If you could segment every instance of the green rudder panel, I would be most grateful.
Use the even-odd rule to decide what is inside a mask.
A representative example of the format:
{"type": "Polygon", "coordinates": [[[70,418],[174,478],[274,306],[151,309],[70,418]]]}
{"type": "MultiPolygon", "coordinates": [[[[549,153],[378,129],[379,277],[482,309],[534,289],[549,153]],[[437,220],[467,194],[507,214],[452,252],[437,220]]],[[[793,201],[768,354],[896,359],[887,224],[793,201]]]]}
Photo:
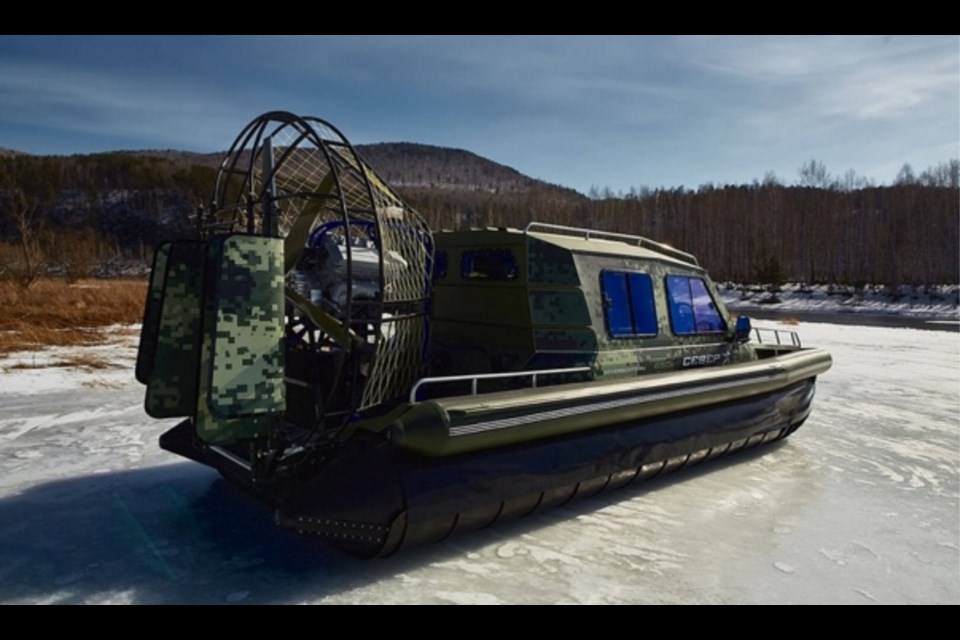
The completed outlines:
{"type": "Polygon", "coordinates": [[[203,279],[203,242],[176,242],[170,244],[162,257],[158,254],[151,282],[137,367],[137,379],[146,379],[147,389],[145,408],[149,415],[156,418],[191,416],[196,405],[203,279]],[[165,263],[165,269],[157,270],[161,260],[165,263]],[[150,349],[151,341],[156,347],[150,349]]]}
{"type": "Polygon", "coordinates": [[[236,235],[212,241],[208,249],[209,288],[214,294],[207,299],[201,363],[202,377],[197,413],[197,433],[206,442],[227,442],[266,434],[273,420],[281,415],[285,408],[284,363],[284,288],[283,241],[275,238],[236,235]]]}
{"type": "Polygon", "coordinates": [[[156,351],[167,265],[171,244],[166,243],[159,246],[155,252],[146,301],[135,370],[135,377],[141,384],[148,385],[152,373],[156,351]]]}

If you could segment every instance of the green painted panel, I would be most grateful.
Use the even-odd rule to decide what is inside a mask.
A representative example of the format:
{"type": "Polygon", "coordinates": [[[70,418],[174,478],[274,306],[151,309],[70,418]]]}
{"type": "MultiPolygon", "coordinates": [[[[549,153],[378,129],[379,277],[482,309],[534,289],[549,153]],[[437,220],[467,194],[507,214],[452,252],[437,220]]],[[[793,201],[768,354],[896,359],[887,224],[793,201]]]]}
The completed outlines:
{"type": "Polygon", "coordinates": [[[582,327],[588,327],[592,322],[583,292],[578,289],[570,291],[532,290],[529,294],[529,300],[532,323],[536,325],[572,325],[582,327]]]}
{"type": "Polygon", "coordinates": [[[162,292],[152,365],[148,361],[149,354],[145,354],[142,363],[142,370],[148,386],[145,405],[146,412],[156,418],[187,416],[192,414],[196,405],[203,276],[203,244],[195,242],[177,242],[171,244],[167,253],[165,274],[161,282],[154,280],[162,292]]]}
{"type": "Polygon", "coordinates": [[[576,286],[580,285],[580,278],[570,250],[528,236],[528,247],[529,251],[528,270],[530,283],[555,284],[576,286]]]}
{"type": "Polygon", "coordinates": [[[148,384],[153,369],[158,337],[167,265],[171,244],[166,243],[159,246],[155,252],[146,301],[135,371],[136,379],[144,385],[148,384]]]}

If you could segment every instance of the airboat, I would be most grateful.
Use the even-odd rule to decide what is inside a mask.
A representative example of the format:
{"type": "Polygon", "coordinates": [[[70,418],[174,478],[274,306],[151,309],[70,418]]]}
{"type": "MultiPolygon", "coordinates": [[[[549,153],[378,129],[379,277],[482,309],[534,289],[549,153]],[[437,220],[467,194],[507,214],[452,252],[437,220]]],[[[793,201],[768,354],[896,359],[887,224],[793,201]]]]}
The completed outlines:
{"type": "Polygon", "coordinates": [[[796,332],[753,329],[747,317],[731,318],[706,271],[693,255],[640,236],[534,222],[522,229],[489,227],[434,232],[361,157],[338,129],[318,118],[273,111],[257,118],[240,133],[221,164],[211,204],[198,214],[197,238],[159,245],[153,263],[135,375],[146,387],[145,411],[154,418],[184,418],[160,438],[160,447],[213,468],[275,510],[277,523],[358,556],[389,555],[406,546],[426,543],[783,439],[800,427],[810,413],[816,377],[832,365],[827,351],[803,347],[796,332]]]}

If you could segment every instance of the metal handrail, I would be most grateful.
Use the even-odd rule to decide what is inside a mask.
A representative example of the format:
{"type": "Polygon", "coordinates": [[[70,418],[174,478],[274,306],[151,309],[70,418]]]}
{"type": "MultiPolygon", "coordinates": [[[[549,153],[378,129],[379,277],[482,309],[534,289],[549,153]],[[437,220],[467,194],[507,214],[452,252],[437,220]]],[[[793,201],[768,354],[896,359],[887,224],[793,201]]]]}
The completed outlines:
{"type": "Polygon", "coordinates": [[[789,346],[791,347],[802,348],[801,340],[798,333],[794,331],[762,327],[754,327],[753,330],[756,336],[757,343],[762,344],[772,344],[772,342],[764,342],[763,337],[764,334],[772,334],[777,346],[789,346]],[[790,344],[786,345],[785,342],[786,337],[789,337],[790,344]]]}
{"type": "Polygon", "coordinates": [[[571,373],[579,373],[591,371],[591,367],[566,368],[513,372],[433,377],[420,378],[411,389],[409,399],[410,403],[416,403],[416,394],[420,387],[425,385],[446,382],[471,381],[471,395],[478,395],[477,386],[480,380],[513,378],[522,377],[532,377],[532,387],[537,388],[537,376],[571,373]]]}
{"type": "Polygon", "coordinates": [[[634,241],[638,246],[650,248],[673,256],[699,267],[697,259],[691,254],[642,236],[633,235],[614,232],[600,231],[583,228],[560,225],[549,223],[531,222],[524,228],[524,233],[530,233],[531,229],[535,227],[550,230],[560,231],[582,235],[587,241],[592,237],[634,241]]]}

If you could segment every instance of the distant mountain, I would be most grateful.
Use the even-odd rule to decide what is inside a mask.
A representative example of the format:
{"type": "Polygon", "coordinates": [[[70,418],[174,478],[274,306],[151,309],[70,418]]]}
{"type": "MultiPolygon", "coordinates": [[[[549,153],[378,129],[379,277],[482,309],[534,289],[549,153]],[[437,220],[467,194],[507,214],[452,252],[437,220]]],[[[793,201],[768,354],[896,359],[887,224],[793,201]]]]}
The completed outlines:
{"type": "MultiPolygon", "coordinates": [[[[576,201],[584,200],[585,196],[574,190],[529,177],[512,168],[493,161],[466,150],[406,142],[388,142],[354,146],[357,152],[387,183],[401,191],[412,189],[437,189],[498,194],[520,193],[528,191],[551,191],[557,199],[576,201]]],[[[123,153],[166,159],[176,164],[218,168],[225,152],[205,154],[174,150],[143,150],[123,153]]]]}
{"type": "Polygon", "coordinates": [[[406,142],[357,145],[356,150],[388,183],[397,188],[434,188],[505,193],[547,188],[564,194],[568,197],[576,199],[585,197],[571,189],[546,183],[525,175],[514,169],[465,150],[406,142]]]}
{"type": "Polygon", "coordinates": [[[28,155],[16,150],[8,149],[0,146],[0,157],[8,157],[18,155],[28,155]]]}
{"type": "Polygon", "coordinates": [[[207,167],[218,168],[226,152],[202,153],[168,149],[166,150],[148,150],[122,151],[121,153],[154,158],[160,158],[171,162],[178,165],[203,166],[207,167]]]}

